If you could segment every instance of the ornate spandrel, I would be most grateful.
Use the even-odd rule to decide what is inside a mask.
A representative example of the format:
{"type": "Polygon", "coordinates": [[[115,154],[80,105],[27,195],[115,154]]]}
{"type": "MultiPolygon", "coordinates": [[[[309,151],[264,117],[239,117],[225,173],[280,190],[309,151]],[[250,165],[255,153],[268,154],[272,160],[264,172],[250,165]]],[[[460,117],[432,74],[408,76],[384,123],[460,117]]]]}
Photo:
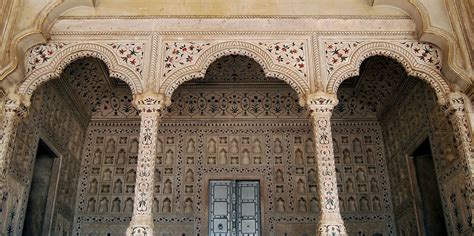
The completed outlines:
{"type": "Polygon", "coordinates": [[[318,235],[347,235],[346,230],[340,212],[335,163],[333,150],[333,143],[330,118],[334,107],[338,102],[336,97],[322,92],[317,92],[306,96],[306,104],[311,116],[311,121],[313,128],[314,147],[317,170],[316,180],[319,187],[318,192],[320,208],[320,217],[318,225],[318,235]]]}

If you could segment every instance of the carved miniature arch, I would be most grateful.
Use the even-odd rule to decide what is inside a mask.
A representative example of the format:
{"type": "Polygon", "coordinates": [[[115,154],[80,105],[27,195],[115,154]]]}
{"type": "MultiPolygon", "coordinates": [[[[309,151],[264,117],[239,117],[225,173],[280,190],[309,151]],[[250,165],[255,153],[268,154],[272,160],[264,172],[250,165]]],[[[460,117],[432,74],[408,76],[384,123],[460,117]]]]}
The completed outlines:
{"type": "Polygon", "coordinates": [[[90,43],[85,43],[81,44],[75,44],[71,46],[67,46],[51,58],[51,61],[46,64],[34,69],[28,73],[25,79],[18,88],[18,93],[25,96],[29,99],[38,87],[48,81],[59,78],[64,69],[74,61],[84,58],[91,57],[102,60],[106,65],[109,71],[109,75],[119,79],[127,83],[131,90],[132,94],[139,94],[143,92],[143,88],[140,77],[131,69],[126,66],[120,64],[114,52],[107,48],[101,45],[90,43]]]}
{"type": "Polygon", "coordinates": [[[405,48],[396,44],[387,42],[371,42],[357,48],[350,57],[349,62],[338,68],[330,75],[326,88],[326,92],[335,94],[343,81],[352,77],[360,75],[359,74],[360,67],[363,61],[370,57],[377,56],[383,56],[394,59],[402,65],[408,75],[419,78],[426,82],[434,91],[437,97],[439,104],[445,104],[446,99],[446,95],[450,92],[450,88],[440,71],[433,66],[419,63],[415,55],[414,55],[405,48]]]}
{"type": "Polygon", "coordinates": [[[225,56],[234,55],[239,55],[251,58],[257,62],[262,68],[266,77],[273,77],[282,80],[292,87],[300,96],[311,91],[306,81],[297,73],[292,69],[274,63],[270,55],[266,51],[251,43],[238,41],[231,41],[215,45],[209,48],[199,56],[194,64],[182,68],[173,73],[164,80],[160,87],[159,92],[170,98],[176,88],[183,83],[190,80],[204,77],[209,66],[217,59],[225,56]]]}

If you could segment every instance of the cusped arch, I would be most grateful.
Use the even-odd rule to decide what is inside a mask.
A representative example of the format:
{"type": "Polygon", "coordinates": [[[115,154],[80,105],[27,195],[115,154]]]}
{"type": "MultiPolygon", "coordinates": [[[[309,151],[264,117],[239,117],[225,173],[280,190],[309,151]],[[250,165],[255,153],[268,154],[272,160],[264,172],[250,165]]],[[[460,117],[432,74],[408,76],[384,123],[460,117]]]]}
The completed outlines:
{"type": "Polygon", "coordinates": [[[251,58],[257,62],[263,69],[265,76],[270,77],[274,77],[284,81],[288,84],[299,94],[306,94],[310,89],[306,81],[296,72],[293,69],[280,65],[274,63],[269,53],[254,44],[240,41],[231,41],[217,44],[209,48],[199,55],[194,64],[181,68],[173,73],[164,80],[160,87],[159,91],[169,97],[171,96],[178,86],[185,82],[197,78],[203,78],[209,66],[217,59],[225,56],[234,55],[239,55],[251,58]]]}
{"type": "Polygon", "coordinates": [[[359,75],[360,67],[363,61],[372,56],[384,56],[394,59],[402,65],[408,75],[419,78],[428,83],[435,93],[440,104],[444,104],[446,99],[446,94],[450,92],[450,88],[440,71],[433,66],[419,63],[415,55],[402,46],[388,42],[373,42],[362,45],[353,51],[348,62],[338,68],[330,75],[326,88],[327,92],[336,94],[341,83],[345,80],[359,75]]]}
{"type": "Polygon", "coordinates": [[[68,65],[77,60],[88,57],[92,57],[102,60],[106,65],[109,71],[109,75],[122,80],[128,84],[133,94],[139,94],[143,92],[143,88],[140,77],[135,71],[121,64],[113,51],[102,45],[90,43],[83,43],[66,47],[55,55],[48,64],[36,68],[29,73],[27,75],[25,79],[18,88],[18,93],[30,97],[37,88],[44,83],[53,79],[59,78],[61,74],[68,65]]]}

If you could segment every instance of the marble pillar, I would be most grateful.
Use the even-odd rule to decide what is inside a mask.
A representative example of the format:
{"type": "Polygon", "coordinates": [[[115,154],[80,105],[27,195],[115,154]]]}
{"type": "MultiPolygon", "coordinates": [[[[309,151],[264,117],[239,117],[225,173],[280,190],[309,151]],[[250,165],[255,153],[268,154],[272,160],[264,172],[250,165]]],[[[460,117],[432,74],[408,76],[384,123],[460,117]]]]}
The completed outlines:
{"type": "Polygon", "coordinates": [[[9,165],[13,155],[13,149],[18,128],[19,124],[23,118],[27,115],[27,103],[23,97],[19,95],[9,95],[6,99],[4,107],[2,125],[0,132],[0,198],[7,192],[7,184],[6,179],[8,172],[9,165]]]}
{"type": "Polygon", "coordinates": [[[139,111],[141,120],[140,127],[139,147],[136,182],[133,215],[132,220],[126,234],[129,236],[150,236],[154,235],[153,228],[154,228],[152,207],[153,201],[155,162],[157,149],[158,129],[160,119],[160,115],[164,100],[164,96],[154,93],[150,92],[134,96],[134,101],[135,105],[139,111]]]}
{"type": "Polygon", "coordinates": [[[331,126],[331,117],[334,106],[338,103],[336,96],[320,92],[316,92],[306,96],[306,106],[310,113],[313,130],[313,138],[315,141],[315,153],[317,169],[318,197],[319,195],[320,213],[317,235],[347,235],[345,227],[340,212],[334,155],[333,150],[333,146],[331,126]]]}
{"type": "Polygon", "coordinates": [[[467,96],[460,92],[452,92],[447,95],[446,103],[441,107],[449,120],[453,130],[454,140],[458,155],[461,160],[462,165],[465,171],[466,184],[466,188],[468,192],[470,201],[467,205],[470,207],[470,215],[474,215],[474,164],[474,159],[473,155],[474,151],[473,144],[473,138],[472,127],[470,127],[469,120],[468,108],[470,105],[470,101],[467,96]]]}

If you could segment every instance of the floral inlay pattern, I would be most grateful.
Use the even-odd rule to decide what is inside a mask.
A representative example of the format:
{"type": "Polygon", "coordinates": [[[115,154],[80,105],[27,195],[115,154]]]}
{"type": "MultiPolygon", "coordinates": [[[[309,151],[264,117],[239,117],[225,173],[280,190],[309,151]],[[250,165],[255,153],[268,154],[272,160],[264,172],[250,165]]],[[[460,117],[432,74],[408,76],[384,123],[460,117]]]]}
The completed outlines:
{"type": "Polygon", "coordinates": [[[168,76],[172,72],[187,65],[194,63],[197,55],[203,51],[203,50],[211,45],[210,43],[201,43],[189,42],[185,43],[169,42],[165,42],[164,45],[165,56],[164,59],[164,71],[163,75],[164,77],[168,76]]]}
{"type": "Polygon", "coordinates": [[[402,42],[401,44],[411,51],[416,57],[416,58],[420,63],[424,64],[428,64],[434,66],[436,69],[441,71],[441,57],[440,52],[438,48],[432,44],[428,43],[412,42],[402,42]]]}
{"type": "Polygon", "coordinates": [[[327,71],[328,75],[332,73],[335,70],[336,66],[347,61],[349,58],[352,51],[358,46],[359,46],[360,42],[356,41],[354,42],[325,42],[325,50],[327,66],[327,71]]]}
{"type": "Polygon", "coordinates": [[[305,77],[307,76],[306,69],[305,47],[303,42],[294,42],[286,43],[278,42],[270,44],[268,43],[264,43],[260,42],[259,45],[264,47],[272,56],[274,60],[279,63],[291,66],[295,69],[302,75],[305,77]]]}
{"type": "Polygon", "coordinates": [[[28,73],[39,67],[44,64],[49,62],[57,52],[64,48],[67,44],[65,43],[50,43],[46,44],[42,44],[34,46],[30,51],[30,55],[29,58],[27,65],[27,73],[28,73]]]}
{"type": "Polygon", "coordinates": [[[118,57],[124,62],[128,65],[133,67],[135,71],[141,75],[143,71],[143,57],[144,53],[143,49],[144,47],[143,43],[109,43],[108,45],[112,47],[112,49],[116,52],[118,57]]]}

